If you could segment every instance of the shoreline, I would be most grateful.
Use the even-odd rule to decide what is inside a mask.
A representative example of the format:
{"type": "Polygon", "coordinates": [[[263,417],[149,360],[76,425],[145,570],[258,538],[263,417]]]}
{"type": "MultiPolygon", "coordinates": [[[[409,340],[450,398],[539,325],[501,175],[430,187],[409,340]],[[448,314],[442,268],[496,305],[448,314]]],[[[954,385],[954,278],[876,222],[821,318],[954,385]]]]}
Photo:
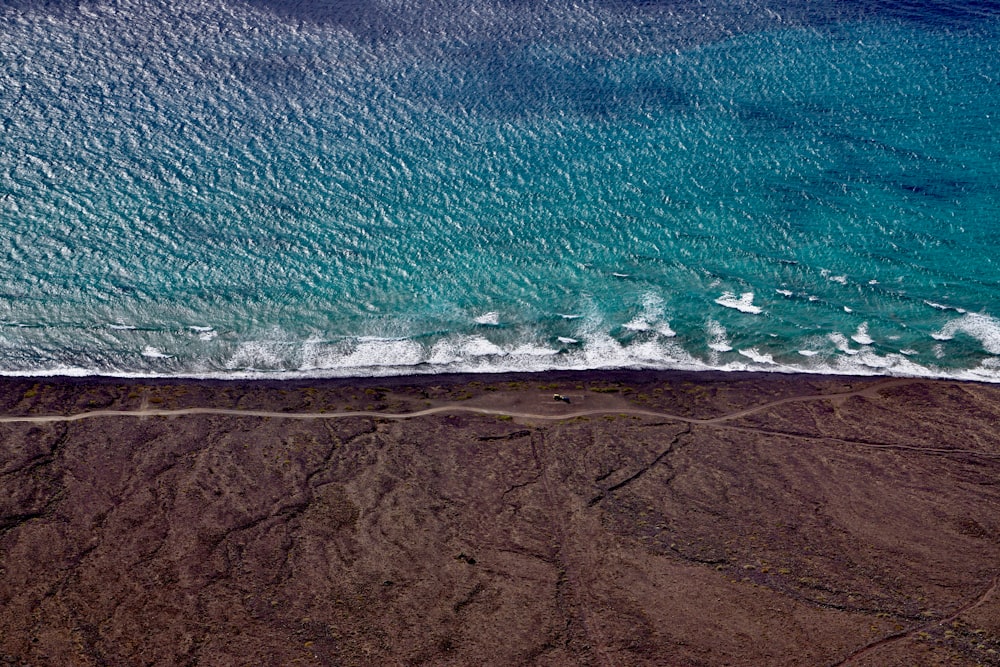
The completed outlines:
{"type": "Polygon", "coordinates": [[[1000,664],[1000,432],[1000,387],[986,383],[916,378],[690,371],[604,370],[286,381],[128,381],[117,378],[0,378],[0,415],[33,421],[0,421],[0,625],[0,658],[13,663],[66,664],[241,662],[251,655],[268,664],[362,664],[402,662],[557,665],[642,664],[1000,664]]]}
{"type": "Polygon", "coordinates": [[[875,378],[884,377],[1000,384],[1000,369],[987,369],[982,366],[944,369],[916,364],[909,365],[909,372],[894,365],[863,365],[846,369],[830,367],[810,368],[775,363],[749,368],[742,364],[725,366],[687,365],[668,367],[641,364],[617,366],[581,367],[542,366],[532,369],[486,368],[450,370],[445,366],[424,363],[412,366],[389,366],[357,367],[354,372],[370,371],[356,375],[348,368],[279,371],[248,369],[168,374],[129,372],[114,373],[78,368],[67,368],[23,372],[9,371],[0,372],[0,379],[43,379],[48,378],[90,380],[107,379],[115,381],[144,382],[276,382],[283,383],[331,381],[360,382],[387,382],[394,378],[446,378],[508,376],[538,376],[551,374],[626,373],[668,373],[722,375],[726,376],[752,374],[783,376],[796,375],[830,377],[850,377],[875,378]]]}
{"type": "Polygon", "coordinates": [[[181,385],[185,384],[224,387],[243,385],[254,387],[293,388],[322,385],[333,387],[356,387],[382,386],[389,387],[502,382],[531,382],[609,381],[623,383],[644,383],[675,379],[714,382],[775,379],[779,381],[794,381],[798,379],[813,382],[875,382],[889,380],[905,380],[917,382],[982,384],[987,386],[1000,384],[1000,379],[894,374],[873,374],[813,372],[792,370],[663,369],[655,368],[595,368],[591,369],[551,369],[522,371],[442,372],[389,375],[329,376],[298,376],[272,377],[267,375],[223,377],[188,375],[152,375],[146,376],[91,374],[0,375],[0,383],[39,383],[77,385],[93,384],[98,385],[128,384],[145,385],[181,385]]]}

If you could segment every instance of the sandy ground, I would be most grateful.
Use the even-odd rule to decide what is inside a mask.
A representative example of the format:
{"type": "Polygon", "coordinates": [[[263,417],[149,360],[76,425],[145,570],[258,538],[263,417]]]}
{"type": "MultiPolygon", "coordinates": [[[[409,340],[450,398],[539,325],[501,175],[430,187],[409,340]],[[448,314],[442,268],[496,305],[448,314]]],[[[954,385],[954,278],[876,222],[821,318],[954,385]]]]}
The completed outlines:
{"type": "Polygon", "coordinates": [[[606,372],[271,383],[0,380],[0,663],[40,665],[241,664],[630,665],[1000,665],[1000,386],[898,379],[701,373],[606,372]]]}

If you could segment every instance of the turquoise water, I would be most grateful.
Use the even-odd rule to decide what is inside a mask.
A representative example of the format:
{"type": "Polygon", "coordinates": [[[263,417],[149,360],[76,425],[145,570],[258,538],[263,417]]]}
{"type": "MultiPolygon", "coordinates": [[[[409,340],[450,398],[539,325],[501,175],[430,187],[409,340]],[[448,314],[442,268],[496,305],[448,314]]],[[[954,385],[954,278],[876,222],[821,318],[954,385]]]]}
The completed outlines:
{"type": "Polygon", "coordinates": [[[1000,380],[1000,7],[993,3],[838,4],[821,12],[808,3],[510,2],[246,2],[207,0],[175,4],[103,0],[75,3],[0,2],[0,371],[7,374],[351,376],[468,371],[633,367],[920,375],[1000,380]]]}

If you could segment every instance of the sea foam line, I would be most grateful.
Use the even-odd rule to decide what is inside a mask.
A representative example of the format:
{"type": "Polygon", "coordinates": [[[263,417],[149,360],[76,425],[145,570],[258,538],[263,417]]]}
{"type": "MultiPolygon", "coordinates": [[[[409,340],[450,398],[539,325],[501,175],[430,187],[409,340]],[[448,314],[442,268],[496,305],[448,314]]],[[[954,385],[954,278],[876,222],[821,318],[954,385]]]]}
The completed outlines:
{"type": "Polygon", "coordinates": [[[715,300],[715,303],[725,307],[733,309],[750,314],[761,314],[762,308],[753,304],[754,296],[754,292],[745,292],[738,299],[733,292],[726,292],[715,300]]]}

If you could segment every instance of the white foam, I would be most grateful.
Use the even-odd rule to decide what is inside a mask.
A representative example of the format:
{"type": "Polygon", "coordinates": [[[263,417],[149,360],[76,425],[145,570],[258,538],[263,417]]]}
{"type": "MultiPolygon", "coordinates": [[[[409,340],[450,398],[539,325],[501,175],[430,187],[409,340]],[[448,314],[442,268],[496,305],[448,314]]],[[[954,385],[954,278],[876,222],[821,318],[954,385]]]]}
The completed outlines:
{"type": "Polygon", "coordinates": [[[606,334],[597,332],[573,349],[559,353],[546,347],[527,345],[505,348],[479,337],[457,336],[435,343],[428,360],[436,372],[483,372],[534,371],[550,369],[580,370],[606,368],[671,368],[689,370],[704,370],[709,368],[706,364],[692,357],[677,345],[662,338],[654,340],[623,345],[606,334]]]}
{"type": "Polygon", "coordinates": [[[855,334],[851,335],[851,339],[862,345],[871,345],[874,341],[868,333],[868,325],[867,322],[860,324],[855,334]]]}
{"type": "Polygon", "coordinates": [[[735,309],[741,312],[752,314],[758,314],[762,312],[762,308],[753,305],[754,292],[745,292],[738,299],[732,292],[726,292],[714,301],[724,307],[735,309]]]}
{"type": "Polygon", "coordinates": [[[286,353],[288,345],[273,341],[265,340],[261,341],[245,341],[239,344],[225,365],[227,369],[259,370],[264,369],[277,369],[284,370],[288,368],[286,361],[286,353]]]}
{"type": "Polygon", "coordinates": [[[934,339],[942,341],[951,340],[959,331],[978,340],[985,351],[991,354],[1000,355],[1000,320],[985,314],[967,313],[949,322],[937,332],[931,334],[934,339]]]}
{"type": "Polygon", "coordinates": [[[572,320],[579,319],[583,317],[583,315],[579,314],[559,314],[561,318],[568,320],[572,320]]]}
{"type": "Polygon", "coordinates": [[[847,373],[868,374],[875,370],[878,374],[900,375],[915,377],[933,377],[939,374],[933,369],[929,369],[914,362],[902,354],[894,354],[880,355],[874,352],[872,348],[865,348],[852,357],[839,357],[837,361],[837,369],[847,373]]]}
{"type": "Polygon", "coordinates": [[[522,344],[512,350],[509,354],[516,356],[522,356],[541,357],[554,355],[559,353],[559,350],[541,346],[529,344],[522,344]]]}
{"type": "Polygon", "coordinates": [[[651,326],[641,314],[623,325],[623,328],[633,331],[645,331],[650,330],[651,326]]]}
{"type": "Polygon", "coordinates": [[[646,293],[643,298],[642,311],[622,327],[626,329],[636,331],[655,331],[660,335],[668,338],[676,336],[676,332],[672,329],[664,318],[664,306],[662,298],[654,293],[646,293]]]}
{"type": "Polygon", "coordinates": [[[791,297],[793,296],[793,292],[789,290],[783,289],[776,289],[775,291],[780,294],[787,297],[791,297]]]}
{"type": "Polygon", "coordinates": [[[964,308],[950,306],[927,300],[923,300],[925,304],[939,310],[951,311],[955,311],[961,314],[965,314],[967,312],[964,308]]]}
{"type": "Polygon", "coordinates": [[[439,367],[445,368],[451,364],[461,361],[460,353],[454,341],[446,339],[436,342],[433,346],[429,354],[428,361],[431,365],[439,367]]]}
{"type": "Polygon", "coordinates": [[[911,356],[919,354],[920,353],[916,350],[910,349],[903,349],[899,350],[900,353],[907,356],[911,356]]]}
{"type": "Polygon", "coordinates": [[[367,368],[381,366],[400,367],[417,365],[423,362],[423,350],[418,343],[408,340],[370,340],[358,342],[352,351],[342,356],[335,357],[335,367],[342,368],[367,368]]]}
{"type": "Polygon", "coordinates": [[[118,322],[120,323],[115,324],[111,324],[107,325],[109,329],[122,331],[125,330],[135,330],[136,328],[135,326],[122,323],[118,322]]]}
{"type": "Polygon", "coordinates": [[[210,341],[217,337],[217,333],[212,326],[189,326],[188,329],[197,334],[199,339],[203,341],[210,341]]]}
{"type": "Polygon", "coordinates": [[[141,354],[143,357],[161,359],[171,358],[174,355],[165,354],[160,350],[154,347],[150,346],[145,346],[141,354]]]}
{"type": "Polygon", "coordinates": [[[739,353],[757,363],[766,364],[773,364],[775,363],[772,355],[760,353],[756,348],[751,348],[744,350],[742,349],[738,350],[739,353]]]}
{"type": "Polygon", "coordinates": [[[475,318],[475,323],[482,325],[495,326],[499,325],[499,313],[495,311],[490,311],[475,318]]]}
{"type": "Polygon", "coordinates": [[[978,380],[993,382],[998,382],[1000,377],[1000,359],[996,358],[988,358],[983,360],[979,366],[968,371],[978,380]]]}
{"type": "Polygon", "coordinates": [[[855,350],[850,348],[847,337],[837,331],[828,335],[829,340],[831,340],[839,351],[843,352],[850,355],[854,355],[858,354],[859,350],[855,350]]]}
{"type": "Polygon", "coordinates": [[[821,276],[829,280],[829,281],[836,282],[843,285],[847,284],[848,280],[846,275],[831,275],[831,272],[827,269],[820,270],[821,276]]]}
{"type": "Polygon", "coordinates": [[[843,306],[843,308],[844,312],[848,313],[852,313],[853,311],[853,309],[847,306],[843,306]]]}
{"type": "Polygon", "coordinates": [[[717,352],[727,352],[732,350],[733,348],[728,339],[726,330],[721,324],[714,320],[710,319],[706,321],[706,332],[710,335],[710,340],[708,344],[709,348],[717,352]]]}
{"type": "Polygon", "coordinates": [[[579,340],[574,338],[560,336],[556,338],[560,342],[566,344],[574,344],[579,343],[579,340]]]}
{"type": "MultiPolygon", "coordinates": [[[[475,373],[618,368],[638,368],[701,371],[706,370],[735,371],[806,372],[833,375],[877,375],[950,378],[1000,383],[1000,356],[985,359],[977,367],[969,369],[946,369],[915,363],[902,353],[880,356],[870,347],[830,357],[828,361],[799,366],[785,366],[757,349],[742,350],[738,356],[746,361],[729,360],[721,365],[715,357],[708,360],[693,357],[672,339],[659,338],[623,346],[606,334],[598,332],[573,349],[557,354],[541,354],[546,347],[528,344],[507,348],[495,344],[491,351],[500,353],[475,357],[465,353],[471,337],[457,335],[438,342],[431,351],[413,341],[382,339],[350,342],[346,341],[333,342],[310,339],[308,345],[277,341],[258,341],[244,347],[240,353],[242,360],[256,359],[253,365],[238,367],[231,363],[225,371],[206,367],[168,372],[133,372],[54,365],[47,368],[25,371],[0,370],[0,377],[103,376],[130,378],[279,379],[347,377],[374,377],[447,373],[475,373]],[[262,368],[264,363],[309,356],[318,362],[314,366],[272,363],[270,368],[262,368]],[[412,357],[399,351],[413,350],[412,357]],[[304,347],[314,350],[307,356],[304,347]]],[[[822,353],[820,340],[811,340],[799,354],[804,357],[814,357],[822,353]]],[[[841,342],[845,348],[847,340],[842,334],[829,337],[841,342]]]]}
{"type": "Polygon", "coordinates": [[[637,367],[642,368],[672,368],[689,370],[706,369],[710,367],[704,362],[693,357],[671,339],[658,339],[624,346],[603,332],[596,332],[586,340],[582,348],[563,356],[564,368],[572,369],[637,367]]]}
{"type": "Polygon", "coordinates": [[[500,355],[504,354],[504,350],[499,346],[481,336],[471,336],[464,339],[460,346],[461,355],[474,357],[496,355],[500,355]]]}

